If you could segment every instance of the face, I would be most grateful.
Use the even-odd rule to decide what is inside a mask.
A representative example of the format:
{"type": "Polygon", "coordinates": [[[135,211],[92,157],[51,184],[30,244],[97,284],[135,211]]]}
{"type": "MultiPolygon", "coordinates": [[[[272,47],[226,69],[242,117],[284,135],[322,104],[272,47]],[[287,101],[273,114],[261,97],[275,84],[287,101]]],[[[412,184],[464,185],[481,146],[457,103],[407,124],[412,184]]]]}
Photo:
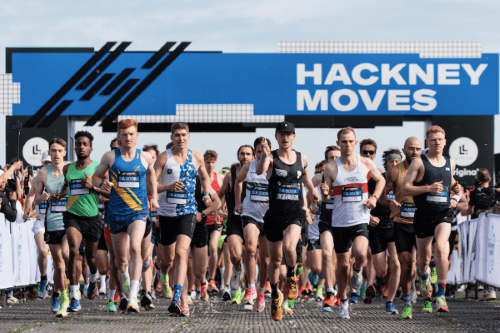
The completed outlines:
{"type": "Polygon", "coordinates": [[[243,165],[253,160],[254,158],[252,149],[249,147],[245,147],[241,148],[238,155],[238,159],[241,165],[243,165]]]}
{"type": "Polygon", "coordinates": [[[342,155],[347,156],[354,154],[354,149],[358,142],[357,141],[354,133],[353,132],[349,132],[347,133],[341,134],[339,141],[337,141],[337,145],[340,147],[342,155]]]}
{"type": "Polygon", "coordinates": [[[256,158],[259,159],[260,159],[263,151],[262,149],[262,145],[260,144],[258,144],[255,149],[256,158]]]}
{"type": "Polygon", "coordinates": [[[320,165],[322,166],[319,166],[316,170],[317,173],[323,173],[325,169],[325,165],[320,165]]]}
{"type": "Polygon", "coordinates": [[[121,129],[119,133],[119,140],[121,144],[122,147],[127,148],[132,148],[136,146],[136,143],[139,136],[139,134],[136,127],[132,126],[126,129],[121,129]]]}
{"type": "Polygon", "coordinates": [[[387,170],[388,170],[394,166],[398,164],[399,164],[400,161],[397,159],[390,159],[386,161],[384,165],[386,171],[387,170]]]}
{"type": "Polygon", "coordinates": [[[188,142],[190,138],[190,133],[185,129],[178,129],[174,131],[175,132],[171,135],[171,139],[174,144],[174,146],[179,148],[182,149],[187,147],[188,142]]]}
{"type": "Polygon", "coordinates": [[[429,148],[429,151],[431,151],[435,153],[442,153],[446,143],[445,135],[440,132],[436,132],[438,133],[430,133],[427,137],[426,141],[429,148]]]}
{"type": "Polygon", "coordinates": [[[78,137],[75,143],[75,152],[77,156],[77,159],[82,160],[84,160],[88,158],[93,150],[91,146],[91,144],[89,138],[84,136],[80,136],[82,137],[78,137]]]}
{"type": "Polygon", "coordinates": [[[376,155],[376,150],[375,146],[368,144],[361,146],[361,156],[369,158],[373,161],[375,159],[376,155]]]}
{"type": "Polygon", "coordinates": [[[341,154],[340,150],[332,150],[327,153],[327,162],[329,163],[333,161],[338,157],[340,157],[341,154]]]}
{"type": "Polygon", "coordinates": [[[279,147],[283,149],[286,149],[291,148],[293,142],[295,138],[295,133],[284,132],[280,132],[276,134],[275,133],[275,137],[278,142],[279,147]]]}
{"type": "Polygon", "coordinates": [[[405,147],[404,146],[403,151],[409,163],[421,155],[422,148],[419,140],[415,138],[407,140],[405,147]]]}
{"type": "Polygon", "coordinates": [[[112,151],[113,150],[119,147],[118,140],[114,141],[111,147],[112,147],[112,151]]]}
{"type": "Polygon", "coordinates": [[[62,145],[55,143],[54,143],[50,146],[49,153],[51,157],[51,161],[55,163],[62,163],[66,154],[66,149],[62,145]]]}
{"type": "Polygon", "coordinates": [[[151,149],[146,151],[146,152],[150,153],[152,157],[154,162],[155,162],[157,158],[157,154],[155,150],[151,149]]]}
{"type": "Polygon", "coordinates": [[[214,158],[210,158],[207,160],[205,160],[205,167],[208,173],[210,174],[214,171],[217,164],[217,160],[214,158]]]}

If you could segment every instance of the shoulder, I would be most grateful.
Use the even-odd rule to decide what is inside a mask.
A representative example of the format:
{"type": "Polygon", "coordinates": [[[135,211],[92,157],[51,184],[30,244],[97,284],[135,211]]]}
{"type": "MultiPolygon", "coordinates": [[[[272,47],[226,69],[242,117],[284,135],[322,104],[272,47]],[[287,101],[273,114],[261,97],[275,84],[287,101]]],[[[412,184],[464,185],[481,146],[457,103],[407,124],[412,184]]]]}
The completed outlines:
{"type": "Polygon", "coordinates": [[[141,151],[141,157],[145,158],[148,162],[152,162],[152,156],[149,152],[143,151],[141,151]]]}
{"type": "Polygon", "coordinates": [[[203,155],[200,153],[196,151],[191,151],[192,153],[193,158],[199,160],[203,160],[203,155]]]}
{"type": "Polygon", "coordinates": [[[450,165],[453,171],[456,167],[456,165],[455,161],[450,158],[448,158],[450,162],[450,165]]]}
{"type": "Polygon", "coordinates": [[[63,168],[63,172],[65,175],[70,167],[74,162],[72,163],[66,164],[63,168]]]}
{"type": "MultiPolygon", "coordinates": [[[[397,178],[397,177],[399,173],[399,165],[401,164],[398,164],[388,170],[385,174],[386,179],[389,180],[397,178]]],[[[402,161],[401,163],[403,163],[402,161]]]]}
{"type": "Polygon", "coordinates": [[[418,157],[414,159],[411,163],[410,167],[424,167],[423,161],[422,157],[418,157]]]}

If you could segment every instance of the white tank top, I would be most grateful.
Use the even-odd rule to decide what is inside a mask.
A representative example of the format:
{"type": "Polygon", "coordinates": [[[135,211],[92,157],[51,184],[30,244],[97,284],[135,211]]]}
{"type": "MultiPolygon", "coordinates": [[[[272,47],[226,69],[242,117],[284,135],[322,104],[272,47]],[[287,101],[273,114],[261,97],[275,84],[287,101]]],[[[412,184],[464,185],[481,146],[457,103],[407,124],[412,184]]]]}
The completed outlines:
{"type": "MultiPolygon", "coordinates": [[[[318,205],[319,207],[318,211],[314,216],[313,220],[313,224],[312,224],[308,226],[308,238],[311,240],[315,240],[320,238],[319,227],[318,225],[320,221],[321,207],[321,201],[317,203],[311,203],[314,205],[318,205]]],[[[321,193],[320,186],[321,185],[317,186],[317,191],[321,199],[321,193]]]]}
{"type": "Polygon", "coordinates": [[[341,163],[340,158],[336,158],[335,162],[337,166],[338,173],[336,178],[332,185],[332,192],[334,195],[334,207],[332,211],[332,227],[349,227],[365,223],[369,223],[370,210],[366,208],[363,204],[368,198],[368,191],[367,178],[362,169],[360,161],[360,157],[356,155],[357,161],[356,168],[350,172],[345,171],[341,163]]]}
{"type": "Polygon", "coordinates": [[[259,222],[263,223],[263,218],[269,207],[269,200],[268,182],[266,173],[257,176],[256,171],[257,159],[250,162],[248,173],[246,177],[246,195],[242,204],[243,208],[242,216],[248,216],[259,222]]]}

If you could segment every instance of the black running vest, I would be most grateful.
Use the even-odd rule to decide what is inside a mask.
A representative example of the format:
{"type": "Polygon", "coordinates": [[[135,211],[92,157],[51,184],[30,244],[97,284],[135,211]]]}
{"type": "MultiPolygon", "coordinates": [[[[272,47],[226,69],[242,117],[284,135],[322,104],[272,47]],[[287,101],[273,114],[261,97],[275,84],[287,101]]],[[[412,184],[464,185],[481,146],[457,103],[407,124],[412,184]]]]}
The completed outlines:
{"type": "Polygon", "coordinates": [[[422,155],[421,157],[425,170],[423,178],[420,182],[414,182],[415,186],[433,185],[436,182],[442,181],[443,189],[440,194],[426,193],[414,196],[414,201],[418,214],[422,215],[429,216],[443,212],[450,207],[450,201],[451,179],[452,179],[450,158],[444,157],[447,163],[442,167],[436,167],[431,164],[425,155],[422,155]]]}
{"type": "MultiPolygon", "coordinates": [[[[232,218],[234,216],[235,200],[235,195],[234,191],[235,183],[237,175],[236,172],[237,166],[233,166],[235,167],[231,167],[230,173],[231,177],[231,187],[229,191],[225,194],[225,199],[227,206],[228,215],[228,219],[232,218]]],[[[241,196],[241,202],[242,204],[246,195],[246,181],[244,181],[243,184],[241,196]]]]}

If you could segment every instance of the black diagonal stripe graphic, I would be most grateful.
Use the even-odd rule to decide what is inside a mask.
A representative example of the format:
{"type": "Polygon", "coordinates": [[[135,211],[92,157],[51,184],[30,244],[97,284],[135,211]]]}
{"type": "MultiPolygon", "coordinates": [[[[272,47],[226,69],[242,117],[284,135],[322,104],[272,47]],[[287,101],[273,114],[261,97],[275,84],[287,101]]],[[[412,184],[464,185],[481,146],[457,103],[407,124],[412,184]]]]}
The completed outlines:
{"type": "Polygon", "coordinates": [[[64,96],[68,92],[69,92],[78,81],[82,79],[85,74],[117,43],[115,42],[108,42],[85,63],[64,85],[42,106],[24,125],[26,127],[34,127],[64,96]]]}
{"type": "Polygon", "coordinates": [[[112,94],[115,89],[136,69],[133,68],[126,68],[99,94],[103,96],[108,96],[112,94]]]}
{"type": "Polygon", "coordinates": [[[73,100],[64,100],[46,117],[38,127],[41,128],[48,128],[57,118],[58,117],[72,104],[73,100]]]}
{"type": "Polygon", "coordinates": [[[80,101],[87,101],[89,100],[101,90],[102,88],[115,74],[107,73],[102,76],[80,99],[80,101]]]}
{"type": "Polygon", "coordinates": [[[156,64],[170,49],[172,47],[177,43],[175,42],[168,42],[162,46],[159,51],[154,54],[142,67],[142,69],[150,69],[156,65],[156,64]]]}
{"type": "Polygon", "coordinates": [[[122,42],[119,46],[104,59],[78,86],[75,90],[84,90],[88,88],[92,83],[110,64],[114,62],[119,55],[132,43],[130,42],[122,42]]]}
{"type": "Polygon", "coordinates": [[[139,84],[130,94],[126,96],[122,102],[105,118],[101,125],[102,127],[110,126],[115,119],[147,88],[179,55],[190,45],[190,42],[183,42],[172,52],[142,81],[139,84]]]}
{"type": "Polygon", "coordinates": [[[140,79],[128,79],[125,83],[93,116],[88,120],[85,126],[93,126],[101,117],[105,116],[108,111],[136,84],[140,79]]]}

